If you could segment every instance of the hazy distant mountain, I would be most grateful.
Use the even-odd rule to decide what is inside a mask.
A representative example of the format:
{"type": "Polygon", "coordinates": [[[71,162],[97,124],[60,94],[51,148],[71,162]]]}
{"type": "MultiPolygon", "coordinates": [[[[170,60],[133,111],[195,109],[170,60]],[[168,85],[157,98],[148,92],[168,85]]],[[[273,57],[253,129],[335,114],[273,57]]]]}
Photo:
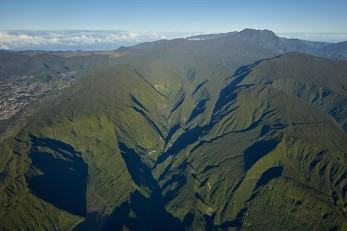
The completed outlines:
{"type": "MultiPolygon", "coordinates": [[[[277,53],[282,54],[288,52],[297,52],[335,59],[339,59],[346,60],[347,58],[346,42],[337,43],[317,42],[308,41],[297,39],[291,39],[279,37],[271,31],[267,30],[260,30],[246,29],[239,32],[234,32],[215,34],[210,34],[187,37],[186,40],[194,41],[207,40],[214,40],[214,42],[221,42],[227,45],[231,43],[240,45],[240,47],[245,46],[253,46],[259,48],[265,48],[277,53]]],[[[161,40],[153,42],[148,42],[133,46],[133,48],[148,48],[163,44],[169,43],[173,40],[161,40]]],[[[182,41],[182,39],[177,39],[177,41],[182,41]]]]}
{"type": "Polygon", "coordinates": [[[238,32],[229,32],[227,33],[222,33],[208,34],[204,34],[200,35],[192,36],[185,38],[188,40],[202,40],[215,39],[220,38],[226,36],[232,35],[233,34],[238,32]]]}
{"type": "Polygon", "coordinates": [[[335,59],[347,59],[347,55],[346,42],[338,43],[335,44],[323,42],[314,42],[296,39],[281,38],[271,31],[267,30],[258,30],[246,29],[238,33],[233,34],[229,37],[224,39],[229,39],[232,41],[243,43],[242,42],[246,43],[263,48],[269,49],[280,54],[293,51],[308,54],[324,57],[335,59]]]}
{"type": "Polygon", "coordinates": [[[239,32],[206,39],[184,39],[164,40],[112,51],[97,52],[23,53],[0,53],[1,73],[8,73],[18,67],[18,74],[24,73],[26,64],[31,73],[47,72],[64,73],[64,66],[84,76],[54,98],[38,103],[39,111],[26,119],[0,145],[0,228],[6,230],[237,230],[345,230],[347,226],[347,173],[347,115],[347,61],[330,59],[308,55],[312,53],[344,60],[343,42],[334,47],[329,44],[279,38],[272,31],[246,30],[239,32]],[[89,76],[82,73],[85,67],[89,76]]]}
{"type": "Polygon", "coordinates": [[[347,41],[345,42],[343,42],[332,44],[327,45],[323,48],[326,53],[331,54],[331,57],[337,57],[339,59],[346,59],[347,47],[347,41]]]}

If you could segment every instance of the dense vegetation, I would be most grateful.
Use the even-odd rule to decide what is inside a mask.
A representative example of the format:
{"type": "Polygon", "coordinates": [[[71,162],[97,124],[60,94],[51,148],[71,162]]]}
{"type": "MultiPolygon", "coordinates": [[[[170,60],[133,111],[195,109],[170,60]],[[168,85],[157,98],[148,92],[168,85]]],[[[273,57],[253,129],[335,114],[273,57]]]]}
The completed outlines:
{"type": "Polygon", "coordinates": [[[347,179],[346,174],[347,136],[346,132],[347,62],[320,58],[300,53],[284,53],[278,49],[279,40],[269,31],[246,31],[203,41],[175,40],[135,47],[105,65],[67,89],[58,97],[40,106],[40,112],[25,122],[16,135],[5,140],[0,148],[0,227],[4,230],[128,230],[229,230],[240,229],[263,230],[347,230],[347,179]]]}

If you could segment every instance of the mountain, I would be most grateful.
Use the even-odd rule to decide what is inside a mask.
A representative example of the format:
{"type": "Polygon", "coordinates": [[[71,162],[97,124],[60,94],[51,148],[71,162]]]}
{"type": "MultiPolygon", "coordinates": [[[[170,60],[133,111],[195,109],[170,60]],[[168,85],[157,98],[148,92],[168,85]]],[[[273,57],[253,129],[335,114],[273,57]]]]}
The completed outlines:
{"type": "Polygon", "coordinates": [[[347,41],[338,43],[332,44],[330,44],[324,47],[324,51],[331,54],[332,57],[337,56],[338,59],[346,59],[347,47],[347,41]]]}
{"type": "Polygon", "coordinates": [[[271,31],[267,30],[260,30],[247,29],[230,35],[231,38],[221,37],[225,39],[233,40],[234,42],[245,43],[268,49],[279,54],[282,54],[288,52],[298,52],[318,56],[324,57],[332,59],[336,59],[347,60],[347,54],[345,42],[335,44],[322,42],[314,42],[296,39],[281,38],[271,31]]]}
{"type": "MultiPolygon", "coordinates": [[[[176,43],[181,42],[183,43],[183,40],[196,41],[204,41],[205,45],[209,39],[211,42],[228,43],[238,44],[240,48],[244,46],[252,46],[257,49],[261,48],[263,49],[267,49],[278,54],[281,54],[289,52],[298,52],[332,59],[343,60],[347,60],[346,42],[337,43],[315,42],[297,39],[291,39],[279,37],[273,32],[269,30],[263,30],[245,29],[239,32],[233,32],[214,34],[205,34],[188,37],[184,39],[176,39],[176,43]]],[[[172,43],[172,40],[159,40],[157,41],[143,43],[130,47],[134,49],[142,49],[155,47],[163,44],[172,43]]]]}
{"type": "Polygon", "coordinates": [[[266,60],[253,69],[247,77],[242,83],[247,84],[255,84],[266,83],[290,94],[298,97],[308,104],[325,112],[334,118],[347,133],[347,121],[345,108],[347,108],[346,80],[347,66],[345,61],[333,61],[322,58],[314,57],[297,53],[287,53],[287,54],[271,60],[266,60]]]}
{"type": "Polygon", "coordinates": [[[347,61],[323,58],[295,52],[282,53],[270,44],[281,44],[283,40],[269,31],[246,31],[214,39],[200,40],[175,39],[139,48],[122,49],[118,52],[127,52],[119,55],[116,50],[100,57],[109,61],[107,65],[100,66],[65,89],[55,98],[48,99],[39,106],[39,111],[25,120],[17,133],[2,142],[0,148],[0,228],[6,230],[215,230],[249,229],[254,230],[343,230],[347,228],[347,198],[346,157],[347,153],[346,112],[347,61]]]}

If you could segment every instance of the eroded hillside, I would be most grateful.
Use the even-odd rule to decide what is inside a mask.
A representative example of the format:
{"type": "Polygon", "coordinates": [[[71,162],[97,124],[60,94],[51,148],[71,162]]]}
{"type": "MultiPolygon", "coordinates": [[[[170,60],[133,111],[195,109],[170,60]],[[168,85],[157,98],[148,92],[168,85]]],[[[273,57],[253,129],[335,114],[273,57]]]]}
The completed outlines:
{"type": "Polygon", "coordinates": [[[295,53],[281,55],[266,48],[242,42],[241,53],[239,43],[220,38],[220,40],[198,41],[176,40],[150,48],[134,50],[116,60],[118,65],[105,67],[89,77],[82,78],[28,121],[18,134],[1,145],[0,179],[0,224],[2,229],[15,230],[84,230],[90,228],[97,230],[217,230],[249,229],[256,230],[342,230],[347,228],[346,127],[346,61],[336,61],[295,53]]]}

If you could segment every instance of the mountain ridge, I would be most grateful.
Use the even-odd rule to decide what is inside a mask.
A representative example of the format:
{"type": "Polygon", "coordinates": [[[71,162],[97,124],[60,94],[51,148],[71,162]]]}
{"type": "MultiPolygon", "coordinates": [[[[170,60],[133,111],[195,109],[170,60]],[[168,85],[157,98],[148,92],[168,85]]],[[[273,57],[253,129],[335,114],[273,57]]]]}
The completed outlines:
{"type": "MultiPolygon", "coordinates": [[[[203,41],[173,40],[142,49],[126,49],[126,54],[110,60],[109,65],[101,66],[66,89],[57,97],[46,102],[36,114],[27,120],[19,132],[0,144],[0,206],[0,228],[9,230],[42,229],[66,230],[71,229],[82,230],[89,226],[99,230],[161,230],[165,229],[180,230],[276,229],[315,230],[343,229],[347,227],[346,203],[347,199],[346,184],[347,134],[345,129],[346,107],[344,97],[346,93],[346,61],[332,60],[299,53],[279,54],[262,41],[261,33],[246,31],[242,34],[232,34],[238,38],[232,41],[225,37],[203,41]],[[54,183],[56,178],[75,186],[68,204],[59,201],[59,190],[65,195],[66,191],[58,188],[63,184],[54,183]]],[[[266,30],[266,37],[282,41],[266,30]]]]}
{"type": "MultiPolygon", "coordinates": [[[[216,40],[230,40],[239,43],[248,43],[254,45],[260,45],[278,53],[278,54],[282,54],[286,52],[300,52],[317,56],[325,57],[333,59],[338,59],[347,60],[347,52],[345,46],[345,42],[335,43],[319,42],[315,42],[292,38],[290,39],[277,36],[273,31],[267,30],[263,30],[245,29],[239,32],[231,32],[216,34],[211,34],[192,36],[184,39],[191,41],[216,40]]],[[[160,40],[153,42],[148,42],[141,44],[133,46],[131,47],[136,49],[141,48],[147,48],[162,44],[170,43],[173,40],[160,40]]],[[[181,38],[176,41],[182,40],[181,38]]]]}

